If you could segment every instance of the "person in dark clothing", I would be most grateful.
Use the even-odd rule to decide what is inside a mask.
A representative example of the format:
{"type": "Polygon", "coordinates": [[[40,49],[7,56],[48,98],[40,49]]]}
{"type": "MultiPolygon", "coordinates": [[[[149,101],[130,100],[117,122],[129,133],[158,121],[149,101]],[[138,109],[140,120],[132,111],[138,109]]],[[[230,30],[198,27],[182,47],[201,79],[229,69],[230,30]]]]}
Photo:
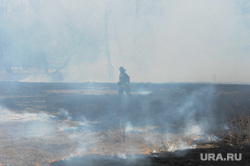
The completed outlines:
{"type": "Polygon", "coordinates": [[[124,91],[125,91],[128,96],[130,93],[130,78],[127,74],[125,69],[122,67],[120,67],[119,70],[120,70],[119,81],[118,83],[119,89],[118,91],[119,95],[122,95],[124,91]]]}

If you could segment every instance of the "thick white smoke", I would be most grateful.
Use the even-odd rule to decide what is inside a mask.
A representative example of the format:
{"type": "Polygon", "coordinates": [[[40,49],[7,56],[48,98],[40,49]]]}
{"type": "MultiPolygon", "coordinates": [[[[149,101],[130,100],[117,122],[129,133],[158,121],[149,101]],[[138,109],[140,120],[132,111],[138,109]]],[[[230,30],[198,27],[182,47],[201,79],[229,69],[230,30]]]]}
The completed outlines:
{"type": "Polygon", "coordinates": [[[0,0],[0,15],[1,61],[1,65],[8,64],[15,66],[20,66],[24,64],[30,68],[40,68],[39,72],[43,72],[45,67],[49,70],[62,67],[64,81],[94,81],[101,82],[114,81],[118,78],[118,66],[124,66],[134,82],[212,82],[215,74],[218,82],[250,82],[249,74],[249,60],[250,10],[248,1],[228,0],[189,0],[185,1],[145,0],[87,0],[83,1],[75,0],[70,1],[64,0],[39,0],[35,1],[29,0],[0,0]]]}

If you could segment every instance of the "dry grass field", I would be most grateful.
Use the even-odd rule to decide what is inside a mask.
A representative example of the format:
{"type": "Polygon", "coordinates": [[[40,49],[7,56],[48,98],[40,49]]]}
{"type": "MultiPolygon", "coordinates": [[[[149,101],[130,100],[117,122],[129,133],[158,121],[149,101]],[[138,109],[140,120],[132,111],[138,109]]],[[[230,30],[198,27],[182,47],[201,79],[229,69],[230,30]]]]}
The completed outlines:
{"type": "Polygon", "coordinates": [[[156,84],[144,83],[131,85],[133,95],[118,97],[116,84],[100,83],[40,83],[0,82],[0,165],[40,165],[116,165],[211,165],[212,161],[206,162],[200,160],[200,153],[242,153],[242,161],[216,162],[212,164],[224,165],[249,165],[249,118],[250,98],[250,85],[196,84],[156,84]]]}

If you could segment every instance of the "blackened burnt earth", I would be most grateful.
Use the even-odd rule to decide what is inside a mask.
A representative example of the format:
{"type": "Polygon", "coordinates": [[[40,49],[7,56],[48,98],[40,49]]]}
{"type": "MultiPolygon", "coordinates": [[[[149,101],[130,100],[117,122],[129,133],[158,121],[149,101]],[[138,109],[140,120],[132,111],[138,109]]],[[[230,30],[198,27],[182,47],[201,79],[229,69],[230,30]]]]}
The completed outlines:
{"type": "Polygon", "coordinates": [[[172,152],[156,153],[149,155],[144,155],[126,156],[126,158],[121,158],[117,156],[110,157],[110,156],[93,155],[89,155],[80,157],[77,157],[66,160],[57,161],[50,164],[50,166],[72,166],[70,165],[79,166],[96,166],[100,165],[117,166],[128,166],[132,165],[151,166],[165,165],[170,166],[194,166],[198,165],[203,166],[209,166],[213,165],[218,166],[250,166],[250,146],[245,145],[223,146],[223,145],[217,148],[199,149],[193,149],[189,150],[172,152]],[[239,161],[220,161],[222,160],[214,161],[202,161],[200,158],[201,153],[205,155],[207,153],[212,153],[216,155],[221,154],[225,159],[229,153],[237,154],[238,157],[241,152],[243,158],[239,161]]]}
{"type": "Polygon", "coordinates": [[[172,166],[177,165],[189,165],[187,166],[200,165],[209,166],[213,165],[218,166],[227,166],[231,165],[236,166],[249,166],[250,164],[250,146],[248,145],[234,145],[236,146],[220,145],[222,146],[216,148],[200,149],[194,149],[186,151],[178,151],[174,153],[167,152],[169,153],[165,154],[159,154],[159,157],[150,156],[151,161],[153,166],[154,165],[168,165],[172,166]],[[209,154],[207,153],[213,154],[217,157],[218,154],[221,154],[224,159],[228,156],[226,155],[230,153],[237,154],[238,157],[241,152],[243,158],[239,161],[226,161],[228,160],[222,161],[221,160],[215,161],[206,161],[202,161],[200,157],[201,154],[206,155],[204,154],[209,154]]]}

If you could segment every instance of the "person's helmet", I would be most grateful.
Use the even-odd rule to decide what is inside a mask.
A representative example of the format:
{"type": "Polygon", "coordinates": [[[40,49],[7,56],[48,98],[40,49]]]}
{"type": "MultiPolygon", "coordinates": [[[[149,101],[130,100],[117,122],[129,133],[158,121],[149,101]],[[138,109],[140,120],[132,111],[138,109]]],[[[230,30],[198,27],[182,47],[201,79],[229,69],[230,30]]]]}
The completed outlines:
{"type": "Polygon", "coordinates": [[[125,72],[127,70],[123,68],[125,67],[121,67],[119,68],[120,72],[125,72]]]}

